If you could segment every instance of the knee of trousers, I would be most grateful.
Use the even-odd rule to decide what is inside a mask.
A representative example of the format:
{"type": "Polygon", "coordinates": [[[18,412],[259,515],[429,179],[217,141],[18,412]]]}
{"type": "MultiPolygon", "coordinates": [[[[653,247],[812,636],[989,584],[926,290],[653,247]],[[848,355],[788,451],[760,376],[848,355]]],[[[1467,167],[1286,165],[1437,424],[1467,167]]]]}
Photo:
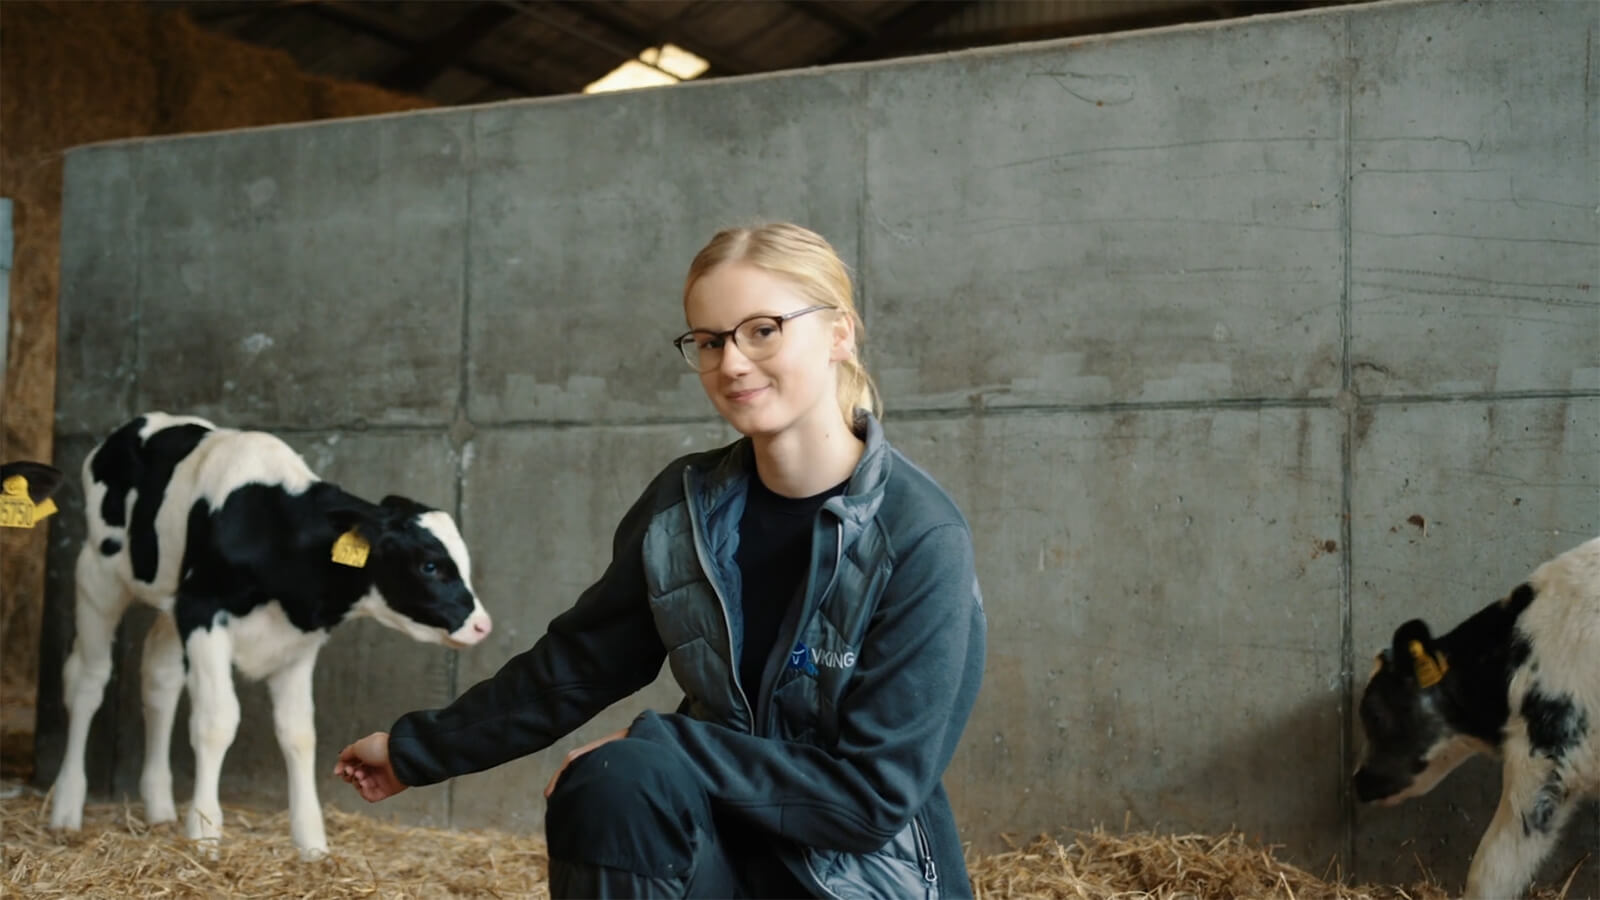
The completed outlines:
{"type": "Polygon", "coordinates": [[[594,863],[641,873],[682,871],[710,829],[711,817],[709,802],[681,751],[637,739],[622,739],[605,744],[579,758],[562,773],[546,809],[546,835],[551,857],[567,861],[594,863]]]}

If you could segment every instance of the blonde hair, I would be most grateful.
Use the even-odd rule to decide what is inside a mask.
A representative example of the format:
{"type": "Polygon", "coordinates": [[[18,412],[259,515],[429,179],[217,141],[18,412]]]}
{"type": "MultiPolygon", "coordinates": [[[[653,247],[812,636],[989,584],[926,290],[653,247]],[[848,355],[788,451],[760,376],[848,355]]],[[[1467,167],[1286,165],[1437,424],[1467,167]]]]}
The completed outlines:
{"type": "Polygon", "coordinates": [[[854,327],[856,348],[851,357],[842,361],[838,373],[838,403],[846,422],[854,426],[859,409],[881,417],[881,403],[876,386],[860,360],[860,348],[865,339],[864,324],[855,305],[849,270],[832,247],[821,235],[796,224],[779,222],[747,227],[728,228],[718,232],[692,260],[684,285],[685,302],[694,283],[717,267],[728,262],[743,262],[787,281],[814,304],[827,306],[849,317],[854,327]]]}

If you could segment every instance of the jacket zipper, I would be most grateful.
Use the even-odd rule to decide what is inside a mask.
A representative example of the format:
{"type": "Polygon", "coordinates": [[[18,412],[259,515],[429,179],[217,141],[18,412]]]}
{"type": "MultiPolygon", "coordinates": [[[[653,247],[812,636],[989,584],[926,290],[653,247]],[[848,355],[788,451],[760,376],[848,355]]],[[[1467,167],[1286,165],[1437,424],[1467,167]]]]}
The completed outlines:
{"type": "MultiPolygon", "coordinates": [[[[929,842],[917,817],[911,819],[914,841],[924,881],[930,894],[936,892],[938,879],[937,868],[929,842]]],[[[833,567],[828,584],[816,598],[826,597],[836,583],[841,566],[843,550],[843,521],[835,521],[836,548],[833,567]]],[[[801,853],[807,872],[815,884],[824,891],[829,898],[842,899],[823,882],[812,865],[809,854],[801,853]]],[[[796,637],[804,630],[805,622],[803,618],[797,625],[796,637]]],[[[697,551],[699,535],[696,529],[697,551]]],[[[691,514],[692,525],[694,520],[691,514]]]]}
{"type": "MultiPolygon", "coordinates": [[[[685,500],[692,530],[697,558],[719,604],[723,617],[731,657],[735,644],[727,602],[718,585],[714,573],[707,560],[708,555],[703,547],[701,526],[697,518],[687,468],[684,475],[685,500]]],[[[731,675],[737,693],[746,713],[751,734],[758,733],[758,726],[751,705],[740,681],[737,660],[732,660],[731,675]]]]}
{"type": "Polygon", "coordinates": [[[911,822],[923,871],[923,877],[930,891],[935,890],[938,879],[937,870],[930,843],[927,838],[918,818],[914,815],[911,822]]]}
{"type": "MultiPolygon", "coordinates": [[[[834,564],[829,583],[818,597],[825,597],[832,588],[837,578],[842,558],[842,536],[843,532],[842,521],[836,521],[835,525],[836,539],[836,551],[834,564]]],[[[810,855],[802,850],[801,857],[814,884],[833,900],[843,900],[827,886],[816,872],[812,865],[810,855]]],[[[804,631],[806,616],[803,615],[797,623],[795,637],[804,631]]]]}
{"type": "MultiPolygon", "coordinates": [[[[835,521],[836,549],[834,562],[829,582],[820,594],[815,595],[818,601],[818,608],[822,598],[826,597],[836,582],[842,558],[842,521],[835,521]]],[[[790,642],[784,646],[791,649],[804,631],[810,617],[814,612],[809,595],[802,598],[802,611],[795,624],[795,631],[790,637],[790,642]]],[[[774,727],[773,721],[763,722],[767,732],[772,732],[774,727]]],[[[775,720],[775,713],[769,708],[769,720],[775,720]]],[[[809,585],[809,573],[807,579],[809,585]]]]}
{"type": "Polygon", "coordinates": [[[843,530],[842,521],[836,521],[835,525],[836,541],[836,552],[832,571],[830,575],[830,580],[822,593],[818,595],[819,604],[821,599],[827,596],[836,582],[842,561],[842,536],[843,530]]]}

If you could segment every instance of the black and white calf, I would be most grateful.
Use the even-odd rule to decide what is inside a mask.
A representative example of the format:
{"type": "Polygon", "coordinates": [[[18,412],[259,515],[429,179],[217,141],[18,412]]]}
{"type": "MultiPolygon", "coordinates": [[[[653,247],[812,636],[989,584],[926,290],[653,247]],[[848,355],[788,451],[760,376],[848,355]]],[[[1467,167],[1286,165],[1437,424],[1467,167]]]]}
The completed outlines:
{"type": "Polygon", "coordinates": [[[1477,752],[1500,756],[1504,763],[1500,803],[1470,865],[1466,897],[1503,899],[1520,895],[1557,841],[1572,812],[1585,798],[1600,795],[1600,541],[1597,537],[1542,564],[1508,596],[1484,608],[1450,632],[1435,638],[1421,620],[1406,621],[1394,634],[1391,647],[1382,652],[1360,702],[1360,717],[1369,748],[1353,779],[1359,800],[1391,805],[1430,791],[1446,774],[1477,752]]]}
{"type": "Polygon", "coordinates": [[[393,495],[374,505],[318,478],[291,447],[271,434],[220,428],[203,419],[152,412],[130,421],[97,446],[82,465],[89,535],[76,563],[75,639],[64,669],[64,698],[70,714],[65,756],[53,790],[52,827],[79,829],[86,790],[85,740],[111,671],[114,630],[131,601],[142,601],[162,611],[144,640],[142,671],[145,751],[140,789],[149,822],[176,820],[168,755],[178,697],[187,686],[191,704],[189,733],[195,759],[195,794],[185,822],[188,837],[216,841],[222,833],[218,786],[221,764],[241,718],[231,672],[269,684],[277,739],[286,761],[292,838],[304,859],[318,858],[328,850],[314,776],[313,666],[331,628],[352,617],[369,616],[420,641],[464,648],[485,638],[492,624],[470,585],[470,556],[450,515],[393,495]]]}

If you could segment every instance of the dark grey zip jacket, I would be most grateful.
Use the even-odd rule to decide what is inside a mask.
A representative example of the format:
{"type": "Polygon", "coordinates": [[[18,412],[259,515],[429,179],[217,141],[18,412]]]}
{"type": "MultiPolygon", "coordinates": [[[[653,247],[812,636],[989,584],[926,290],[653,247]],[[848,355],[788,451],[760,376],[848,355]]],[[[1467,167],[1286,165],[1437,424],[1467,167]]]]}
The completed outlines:
{"type": "Polygon", "coordinates": [[[941,780],[976,700],[983,668],[986,630],[968,526],[954,503],[934,481],[888,444],[876,419],[862,418],[866,448],[843,495],[827,500],[813,526],[812,556],[801,600],[790,611],[760,685],[740,685],[738,527],[754,465],[749,440],[679,459],[662,471],[628,512],[615,534],[612,563],[536,644],[444,708],[405,715],[392,725],[389,752],[398,778],[407,785],[422,785],[485,769],[542,749],[610,705],[654,681],[665,659],[686,696],[675,713],[644,712],[628,734],[681,751],[718,809],[768,834],[791,871],[823,895],[842,897],[971,896],[961,845],[941,780]]]}

